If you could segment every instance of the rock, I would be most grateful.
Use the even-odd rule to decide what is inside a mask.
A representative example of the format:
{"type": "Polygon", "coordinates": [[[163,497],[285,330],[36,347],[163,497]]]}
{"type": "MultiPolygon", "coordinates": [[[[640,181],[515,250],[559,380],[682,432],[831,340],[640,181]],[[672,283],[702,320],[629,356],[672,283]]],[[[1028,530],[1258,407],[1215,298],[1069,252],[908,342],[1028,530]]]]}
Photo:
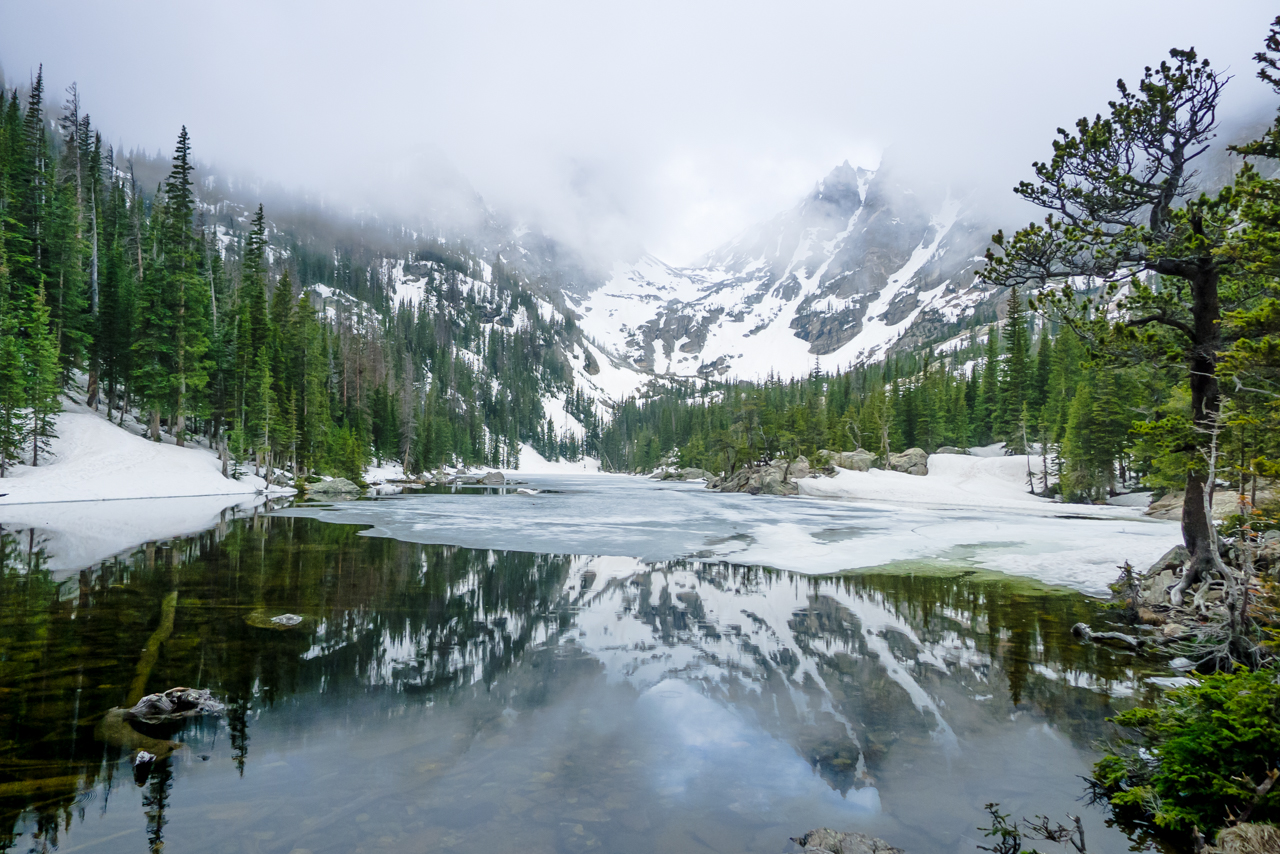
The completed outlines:
{"type": "MultiPolygon", "coordinates": [[[[1184,491],[1169,493],[1149,505],[1144,514],[1161,520],[1180,521],[1182,514],[1184,491]]],[[[1240,512],[1239,497],[1233,489],[1219,488],[1214,493],[1212,504],[1212,515],[1215,520],[1223,520],[1230,516],[1240,512]]]]}
{"type": "Polygon", "coordinates": [[[1175,639],[1185,634],[1187,630],[1183,625],[1176,623],[1166,623],[1161,630],[1163,637],[1167,639],[1175,639]]]}
{"type": "Polygon", "coordinates": [[[969,450],[951,446],[945,446],[938,448],[935,452],[936,454],[947,455],[968,455],[970,454],[969,450]]]}
{"type": "Polygon", "coordinates": [[[1169,663],[1169,667],[1174,670],[1179,671],[1188,671],[1194,669],[1195,665],[1190,659],[1183,657],[1179,657],[1172,659],[1169,663]]]}
{"type": "Polygon", "coordinates": [[[723,492],[734,492],[751,494],[794,495],[798,493],[798,488],[793,481],[796,477],[807,477],[809,473],[807,461],[802,457],[788,465],[785,461],[775,461],[765,466],[745,467],[726,478],[709,480],[706,487],[723,492]]]}
{"type": "Polygon", "coordinates": [[[1182,569],[1190,559],[1191,555],[1184,545],[1177,545],[1169,550],[1152,565],[1143,576],[1153,576],[1171,570],[1177,571],[1182,569]]]}
{"type": "Polygon", "coordinates": [[[343,478],[333,478],[335,479],[314,484],[307,484],[306,488],[308,496],[341,497],[357,496],[363,494],[364,490],[350,480],[343,478]]]}
{"type": "Polygon", "coordinates": [[[287,613],[271,618],[271,623],[285,627],[291,627],[299,625],[304,619],[296,614],[287,613]]]}
{"type": "Polygon", "coordinates": [[[889,453],[888,466],[890,470],[918,476],[924,476],[928,475],[927,460],[927,455],[921,448],[911,448],[900,454],[889,453]]]}
{"type": "Polygon", "coordinates": [[[492,471],[487,473],[479,479],[479,483],[485,485],[495,485],[500,486],[505,484],[506,480],[505,476],[500,471],[492,471]]]}
{"type": "Polygon", "coordinates": [[[868,471],[877,457],[870,452],[862,449],[849,452],[841,452],[823,451],[819,452],[820,457],[824,455],[830,464],[844,469],[863,472],[868,471]]]}
{"type": "Polygon", "coordinates": [[[810,473],[810,464],[806,457],[799,456],[789,464],[791,465],[786,469],[786,480],[793,481],[808,477],[810,473]]]}
{"type": "Polygon", "coordinates": [[[135,782],[138,786],[144,785],[149,777],[158,756],[145,750],[139,750],[135,755],[133,761],[133,771],[135,782]]]}
{"type": "Polygon", "coordinates": [[[710,473],[702,469],[694,467],[684,467],[686,468],[664,470],[660,472],[655,473],[654,477],[664,480],[691,481],[703,479],[710,481],[713,477],[710,473]]]}
{"type": "Polygon", "coordinates": [[[814,852],[814,854],[903,854],[902,850],[891,845],[882,839],[855,832],[843,833],[827,828],[818,828],[797,837],[792,837],[791,841],[801,846],[805,852],[814,852]]]}
{"type": "Polygon", "coordinates": [[[125,720],[136,720],[146,724],[156,724],[209,714],[220,714],[226,706],[214,699],[209,690],[175,687],[164,692],[145,696],[138,701],[132,708],[125,711],[124,716],[125,720]]]}
{"type": "Polygon", "coordinates": [[[1137,615],[1138,621],[1145,625],[1162,625],[1167,618],[1146,606],[1139,606],[1137,610],[1137,615]]]}

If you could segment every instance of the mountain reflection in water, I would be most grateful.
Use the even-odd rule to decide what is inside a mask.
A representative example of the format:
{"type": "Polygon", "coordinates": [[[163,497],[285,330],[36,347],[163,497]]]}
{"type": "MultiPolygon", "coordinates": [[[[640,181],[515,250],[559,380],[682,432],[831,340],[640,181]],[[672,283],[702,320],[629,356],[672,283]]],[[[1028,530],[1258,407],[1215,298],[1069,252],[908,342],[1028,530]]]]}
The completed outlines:
{"type": "MultiPolygon", "coordinates": [[[[1068,627],[1094,615],[1090,599],[1025,580],[921,565],[824,579],[716,563],[552,555],[406,543],[315,520],[259,516],[225,523],[201,535],[149,545],[73,574],[47,571],[33,531],[0,535],[0,846],[5,850],[144,850],[281,852],[463,850],[587,851],[784,851],[789,836],[822,824],[877,834],[914,853],[973,850],[988,800],[1018,814],[1079,812],[1080,781],[1108,716],[1151,688],[1134,658],[1074,643],[1068,627]],[[104,715],[136,694],[180,685],[209,688],[228,705],[226,714],[158,735],[184,744],[135,785],[128,747],[104,741],[104,715]],[[304,617],[297,628],[266,627],[283,612],[304,617]]],[[[1131,844],[1095,810],[1085,810],[1091,844],[1110,851],[1131,844]]]]}

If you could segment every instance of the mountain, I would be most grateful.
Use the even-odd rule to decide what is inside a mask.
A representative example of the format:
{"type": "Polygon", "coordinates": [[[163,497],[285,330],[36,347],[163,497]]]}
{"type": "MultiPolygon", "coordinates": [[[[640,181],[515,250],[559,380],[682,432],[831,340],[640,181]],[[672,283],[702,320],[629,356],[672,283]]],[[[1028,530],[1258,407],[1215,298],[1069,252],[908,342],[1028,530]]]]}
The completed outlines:
{"type": "Polygon", "coordinates": [[[691,267],[675,268],[650,255],[615,267],[602,284],[586,293],[564,292],[584,331],[603,347],[639,369],[661,375],[752,378],[802,375],[818,365],[825,370],[879,360],[897,348],[915,348],[953,336],[981,305],[993,306],[999,291],[974,280],[993,228],[966,198],[913,186],[889,165],[870,171],[844,163],[832,171],[796,207],[752,228],[691,267]]]}

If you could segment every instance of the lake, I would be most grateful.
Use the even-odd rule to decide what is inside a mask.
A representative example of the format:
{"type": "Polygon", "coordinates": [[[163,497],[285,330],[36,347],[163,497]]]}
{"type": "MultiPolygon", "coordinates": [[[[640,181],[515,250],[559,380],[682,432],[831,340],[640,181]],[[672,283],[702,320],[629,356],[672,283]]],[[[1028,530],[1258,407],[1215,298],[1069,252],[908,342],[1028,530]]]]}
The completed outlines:
{"type": "Polygon", "coordinates": [[[155,540],[76,568],[59,556],[83,521],[5,524],[0,602],[0,838],[6,850],[240,852],[468,851],[777,852],[794,849],[787,839],[819,825],[872,833],[914,854],[975,851],[989,801],[1016,815],[1083,815],[1091,851],[1142,849],[1081,800],[1089,768],[1114,712],[1158,695],[1157,672],[1132,656],[1075,642],[1070,625],[1106,620],[1086,581],[1069,588],[1038,581],[1058,553],[1070,579],[1097,563],[1081,540],[1151,546],[1162,530],[1130,518],[1000,517],[973,511],[722,495],[622,478],[542,478],[535,496],[504,490],[438,490],[333,505],[225,510],[201,532],[155,540]],[[149,692],[180,685],[207,688],[227,707],[221,716],[121,733],[108,713],[149,692]],[[140,781],[130,766],[133,747],[177,742],[140,781]],[[1030,578],[994,571],[1023,555],[1030,578]],[[302,623],[284,629],[270,620],[295,613],[302,623]]]}

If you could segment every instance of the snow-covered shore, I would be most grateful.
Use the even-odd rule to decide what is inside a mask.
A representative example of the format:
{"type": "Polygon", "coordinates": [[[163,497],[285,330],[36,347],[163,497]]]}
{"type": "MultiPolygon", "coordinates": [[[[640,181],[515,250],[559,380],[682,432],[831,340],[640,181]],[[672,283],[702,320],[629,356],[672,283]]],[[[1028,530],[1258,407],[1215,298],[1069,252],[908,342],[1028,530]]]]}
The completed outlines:
{"type": "Polygon", "coordinates": [[[890,501],[895,503],[941,507],[1014,509],[1055,504],[1051,500],[1031,494],[1028,487],[1028,470],[1035,478],[1037,488],[1040,482],[1041,462],[1039,457],[1014,456],[945,455],[935,454],[928,457],[928,475],[919,476],[877,469],[863,472],[838,469],[835,477],[806,478],[797,483],[802,496],[870,501],[890,501]]]}
{"type": "Polygon", "coordinates": [[[0,482],[0,507],[19,504],[211,496],[251,496],[262,493],[289,494],[293,491],[277,487],[268,490],[265,480],[248,473],[237,480],[223,477],[219,460],[211,450],[195,445],[184,447],[150,441],[121,426],[108,422],[103,415],[77,403],[67,402],[56,420],[57,439],[52,442],[53,454],[37,466],[16,466],[0,482]]]}

